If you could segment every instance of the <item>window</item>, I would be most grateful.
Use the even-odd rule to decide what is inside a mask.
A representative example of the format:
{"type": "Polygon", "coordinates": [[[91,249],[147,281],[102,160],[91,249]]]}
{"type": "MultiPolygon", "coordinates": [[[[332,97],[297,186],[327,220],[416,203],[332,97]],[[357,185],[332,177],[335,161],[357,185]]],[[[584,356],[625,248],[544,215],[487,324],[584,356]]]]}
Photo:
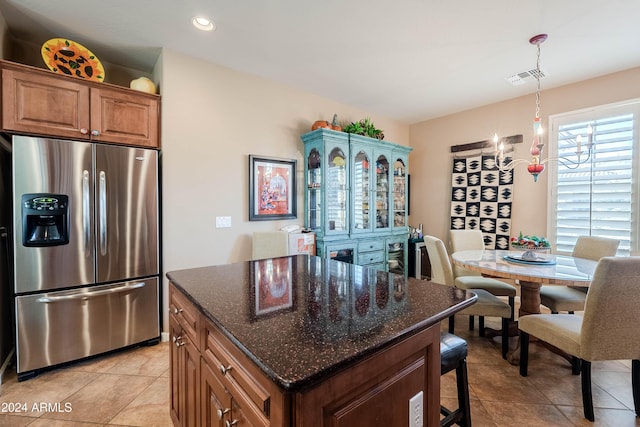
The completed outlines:
{"type": "Polygon", "coordinates": [[[620,239],[618,255],[636,254],[639,248],[638,239],[640,232],[638,209],[640,169],[639,157],[640,149],[639,135],[640,99],[631,102],[602,106],[587,110],[557,115],[550,117],[550,157],[559,157],[558,162],[549,162],[549,227],[548,234],[558,253],[570,253],[579,235],[590,235],[620,239]],[[583,163],[577,164],[579,146],[582,151],[580,158],[583,163]],[[588,152],[589,138],[593,140],[592,151],[588,152]],[[592,135],[587,134],[590,126],[592,130],[592,135]],[[582,139],[579,144],[578,134],[582,139]]]}

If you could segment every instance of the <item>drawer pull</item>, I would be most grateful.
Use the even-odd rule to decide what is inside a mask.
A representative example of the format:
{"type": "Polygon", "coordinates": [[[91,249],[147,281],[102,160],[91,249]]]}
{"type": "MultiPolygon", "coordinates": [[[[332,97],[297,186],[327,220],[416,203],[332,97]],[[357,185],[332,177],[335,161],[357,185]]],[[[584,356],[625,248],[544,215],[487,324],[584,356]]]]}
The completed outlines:
{"type": "Polygon", "coordinates": [[[226,408],[224,409],[218,409],[217,412],[217,416],[219,420],[223,420],[221,419],[225,416],[224,415],[230,412],[230,408],[226,408]]]}
{"type": "Polygon", "coordinates": [[[176,315],[182,312],[183,310],[182,308],[178,309],[180,308],[174,307],[173,311],[176,315]]]}
{"type": "Polygon", "coordinates": [[[230,365],[226,367],[223,365],[221,365],[220,368],[221,373],[224,375],[225,375],[230,371],[232,370],[232,366],[230,365]]]}
{"type": "Polygon", "coordinates": [[[86,128],[81,128],[80,131],[81,134],[86,135],[88,134],[88,129],[86,128]]]}
{"type": "Polygon", "coordinates": [[[94,136],[98,136],[100,135],[100,131],[95,129],[91,130],[91,135],[94,136]]]}
{"type": "Polygon", "coordinates": [[[233,419],[235,420],[229,421],[230,420],[225,421],[225,427],[232,427],[238,424],[238,420],[237,419],[233,419]]]}

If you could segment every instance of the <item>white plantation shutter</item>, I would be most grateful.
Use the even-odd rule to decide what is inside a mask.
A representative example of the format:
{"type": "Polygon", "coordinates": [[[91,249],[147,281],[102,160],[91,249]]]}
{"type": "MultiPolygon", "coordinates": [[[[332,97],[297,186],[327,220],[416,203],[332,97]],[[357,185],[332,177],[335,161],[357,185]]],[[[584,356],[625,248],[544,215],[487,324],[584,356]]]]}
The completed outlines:
{"type": "Polygon", "coordinates": [[[560,157],[560,162],[550,162],[549,235],[558,253],[571,253],[579,235],[588,235],[614,238],[620,240],[618,255],[629,255],[638,251],[638,166],[639,140],[638,135],[640,103],[637,101],[621,105],[597,107],[588,111],[554,116],[550,119],[552,132],[551,139],[550,157],[560,157]],[[582,135],[582,151],[581,160],[588,160],[576,167],[577,153],[576,135],[582,135]],[[587,150],[587,128],[590,124],[593,130],[593,146],[590,157],[587,150]]]}

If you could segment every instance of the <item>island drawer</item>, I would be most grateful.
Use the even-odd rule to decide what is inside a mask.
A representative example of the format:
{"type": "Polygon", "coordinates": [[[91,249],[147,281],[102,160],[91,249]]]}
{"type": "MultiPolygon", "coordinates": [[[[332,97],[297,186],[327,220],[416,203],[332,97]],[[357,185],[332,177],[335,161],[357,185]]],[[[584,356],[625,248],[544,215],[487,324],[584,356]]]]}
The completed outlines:
{"type": "Polygon", "coordinates": [[[198,325],[200,317],[198,309],[171,283],[170,290],[169,312],[175,319],[196,346],[199,346],[200,342],[198,339],[198,325]]]}
{"type": "Polygon", "coordinates": [[[222,334],[220,330],[208,321],[203,321],[201,350],[203,359],[209,366],[216,376],[233,398],[242,408],[244,415],[251,421],[252,425],[269,425],[270,407],[271,402],[269,393],[270,385],[270,380],[260,372],[253,362],[243,354],[222,334]]]}

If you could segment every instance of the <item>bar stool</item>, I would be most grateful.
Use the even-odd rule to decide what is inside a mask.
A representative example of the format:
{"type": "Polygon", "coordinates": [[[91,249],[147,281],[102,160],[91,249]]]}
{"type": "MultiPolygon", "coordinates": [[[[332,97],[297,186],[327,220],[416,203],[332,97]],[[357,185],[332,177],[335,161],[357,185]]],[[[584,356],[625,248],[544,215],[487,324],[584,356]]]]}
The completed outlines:
{"type": "Polygon", "coordinates": [[[440,422],[440,427],[448,427],[456,423],[461,426],[466,427],[471,427],[470,402],[469,398],[468,383],[466,359],[468,351],[467,346],[467,342],[463,339],[451,333],[441,332],[440,344],[441,364],[441,376],[455,369],[456,371],[456,376],[458,400],[458,409],[452,411],[441,405],[440,413],[445,416],[440,422]]]}

